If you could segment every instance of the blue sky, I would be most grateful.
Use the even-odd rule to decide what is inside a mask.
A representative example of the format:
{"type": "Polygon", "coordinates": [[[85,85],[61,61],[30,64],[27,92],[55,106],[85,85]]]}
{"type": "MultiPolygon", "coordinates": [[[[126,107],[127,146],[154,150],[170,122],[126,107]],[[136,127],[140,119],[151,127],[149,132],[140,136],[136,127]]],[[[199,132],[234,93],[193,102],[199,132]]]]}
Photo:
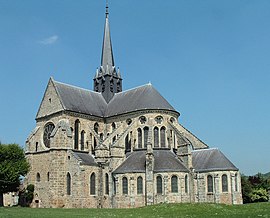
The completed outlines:
{"type": "MultiPolygon", "coordinates": [[[[178,121],[211,147],[217,147],[244,173],[249,175],[259,172],[269,172],[270,136],[270,98],[270,73],[270,0],[228,0],[224,1],[210,0],[171,0],[167,1],[161,0],[150,1],[140,0],[110,0],[109,5],[110,9],[110,24],[115,62],[120,68],[123,79],[123,88],[127,89],[151,82],[154,86],[181,114],[178,121]]],[[[103,29],[105,18],[105,0],[56,0],[0,0],[0,97],[1,101],[0,112],[0,139],[2,143],[18,143],[23,146],[28,135],[35,126],[35,117],[50,76],[59,81],[92,90],[92,79],[96,69],[100,64],[103,29]]]]}

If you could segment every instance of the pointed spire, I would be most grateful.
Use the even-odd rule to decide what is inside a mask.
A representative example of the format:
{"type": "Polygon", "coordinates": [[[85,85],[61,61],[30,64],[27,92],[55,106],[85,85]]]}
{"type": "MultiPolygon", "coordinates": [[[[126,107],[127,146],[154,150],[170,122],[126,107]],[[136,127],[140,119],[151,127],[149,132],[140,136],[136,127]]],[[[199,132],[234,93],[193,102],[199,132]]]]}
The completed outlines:
{"type": "MultiPolygon", "coordinates": [[[[109,20],[108,16],[109,14],[108,5],[108,1],[106,1],[106,14],[104,32],[103,45],[102,49],[102,53],[101,66],[103,66],[103,69],[108,69],[110,70],[114,65],[113,53],[112,48],[111,38],[110,33],[109,20]]],[[[107,73],[109,73],[108,71],[107,73]]]]}

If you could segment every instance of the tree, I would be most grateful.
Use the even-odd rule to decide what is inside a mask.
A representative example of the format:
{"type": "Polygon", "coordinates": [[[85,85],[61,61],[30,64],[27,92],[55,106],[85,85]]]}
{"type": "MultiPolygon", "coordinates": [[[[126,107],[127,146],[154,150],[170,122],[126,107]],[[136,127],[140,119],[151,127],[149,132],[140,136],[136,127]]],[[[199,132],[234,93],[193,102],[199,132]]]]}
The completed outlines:
{"type": "Polygon", "coordinates": [[[269,195],[266,189],[262,188],[254,188],[250,194],[250,198],[252,202],[267,202],[269,199],[269,195]]]}
{"type": "Polygon", "coordinates": [[[29,184],[26,189],[21,190],[19,193],[19,205],[23,207],[28,207],[31,203],[34,197],[34,186],[33,184],[29,184]]]}
{"type": "Polygon", "coordinates": [[[16,144],[0,144],[0,207],[3,206],[3,194],[9,192],[17,191],[20,184],[20,176],[25,176],[29,170],[30,167],[25,157],[23,149],[18,145],[16,144]]]}
{"type": "Polygon", "coordinates": [[[264,202],[269,200],[269,196],[268,192],[270,189],[270,180],[266,178],[263,174],[260,173],[256,174],[257,175],[247,177],[247,176],[242,175],[241,178],[242,190],[243,202],[245,203],[260,202],[264,202]]]}

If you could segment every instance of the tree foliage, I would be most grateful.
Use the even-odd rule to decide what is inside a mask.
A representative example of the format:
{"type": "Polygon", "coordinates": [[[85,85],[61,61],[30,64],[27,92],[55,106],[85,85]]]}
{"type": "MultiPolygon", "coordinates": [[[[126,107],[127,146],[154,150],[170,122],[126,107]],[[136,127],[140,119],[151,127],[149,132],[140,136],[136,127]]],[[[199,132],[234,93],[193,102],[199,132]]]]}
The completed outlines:
{"type": "Polygon", "coordinates": [[[243,202],[245,203],[260,202],[267,202],[269,199],[270,184],[270,180],[260,173],[257,174],[253,176],[246,176],[242,175],[241,177],[242,189],[243,202]]]}
{"type": "Polygon", "coordinates": [[[19,194],[19,205],[24,207],[28,207],[31,203],[34,197],[34,186],[33,184],[29,184],[26,189],[21,190],[19,194]]]}
{"type": "Polygon", "coordinates": [[[25,157],[24,151],[23,150],[19,145],[15,144],[0,144],[0,206],[3,206],[3,193],[17,191],[20,184],[20,178],[21,176],[25,176],[29,170],[29,165],[25,157]]]}

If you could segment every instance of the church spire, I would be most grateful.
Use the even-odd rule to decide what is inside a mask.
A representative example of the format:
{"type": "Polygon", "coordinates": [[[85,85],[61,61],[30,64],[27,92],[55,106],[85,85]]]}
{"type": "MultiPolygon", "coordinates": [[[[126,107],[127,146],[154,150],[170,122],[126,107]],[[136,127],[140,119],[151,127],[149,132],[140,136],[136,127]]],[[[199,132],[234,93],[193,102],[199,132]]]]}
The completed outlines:
{"type": "Polygon", "coordinates": [[[107,103],[113,98],[114,94],[122,91],[122,80],[119,69],[117,73],[116,68],[115,69],[112,47],[109,24],[109,14],[108,1],[106,1],[105,23],[103,40],[102,51],[101,61],[101,65],[97,71],[94,78],[94,91],[99,92],[101,93],[107,103]]]}
{"type": "Polygon", "coordinates": [[[106,1],[106,16],[105,21],[104,34],[102,50],[101,65],[103,69],[106,73],[112,73],[111,71],[114,66],[114,62],[113,55],[111,39],[110,33],[109,20],[109,14],[108,1],[106,1]],[[105,71],[109,70],[109,72],[107,72],[105,71]]]}

